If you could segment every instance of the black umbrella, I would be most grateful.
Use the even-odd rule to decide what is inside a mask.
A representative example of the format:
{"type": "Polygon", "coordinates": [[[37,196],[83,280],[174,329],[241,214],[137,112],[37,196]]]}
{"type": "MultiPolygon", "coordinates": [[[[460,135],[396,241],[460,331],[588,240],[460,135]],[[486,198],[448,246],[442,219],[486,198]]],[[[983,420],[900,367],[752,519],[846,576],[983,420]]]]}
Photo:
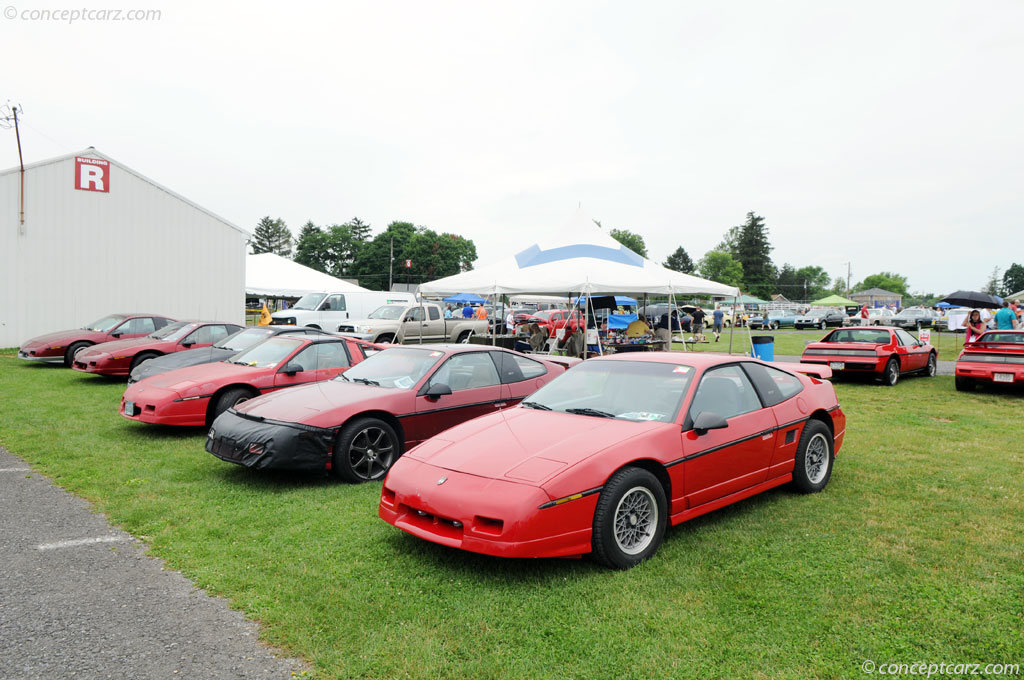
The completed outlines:
{"type": "Polygon", "coordinates": [[[960,290],[953,293],[943,298],[940,302],[944,302],[955,305],[978,308],[998,308],[1002,306],[1002,301],[998,298],[989,294],[980,292],[960,290]]]}

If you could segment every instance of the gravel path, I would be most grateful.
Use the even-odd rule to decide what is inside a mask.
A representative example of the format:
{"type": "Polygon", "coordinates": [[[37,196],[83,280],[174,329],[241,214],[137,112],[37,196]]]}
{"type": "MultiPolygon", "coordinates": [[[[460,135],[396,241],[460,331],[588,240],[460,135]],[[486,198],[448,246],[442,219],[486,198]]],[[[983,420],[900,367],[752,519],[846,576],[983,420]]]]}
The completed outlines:
{"type": "Polygon", "coordinates": [[[257,626],[229,608],[224,600],[210,597],[177,572],[166,570],[161,561],[145,555],[141,545],[129,535],[110,526],[104,516],[91,512],[87,503],[61,490],[0,447],[0,679],[43,678],[246,678],[289,678],[305,669],[297,660],[279,658],[258,641],[257,626]]]}

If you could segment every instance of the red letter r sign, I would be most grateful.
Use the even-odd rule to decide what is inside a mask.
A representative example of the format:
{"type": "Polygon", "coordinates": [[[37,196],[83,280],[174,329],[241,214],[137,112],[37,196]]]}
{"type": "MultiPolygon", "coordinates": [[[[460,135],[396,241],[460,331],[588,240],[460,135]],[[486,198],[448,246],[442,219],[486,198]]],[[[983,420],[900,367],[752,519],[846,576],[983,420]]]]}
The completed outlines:
{"type": "Polygon", "coordinates": [[[75,157],[76,164],[75,169],[76,174],[75,181],[75,188],[79,190],[102,192],[109,192],[110,176],[110,166],[108,161],[89,157],[75,157]]]}

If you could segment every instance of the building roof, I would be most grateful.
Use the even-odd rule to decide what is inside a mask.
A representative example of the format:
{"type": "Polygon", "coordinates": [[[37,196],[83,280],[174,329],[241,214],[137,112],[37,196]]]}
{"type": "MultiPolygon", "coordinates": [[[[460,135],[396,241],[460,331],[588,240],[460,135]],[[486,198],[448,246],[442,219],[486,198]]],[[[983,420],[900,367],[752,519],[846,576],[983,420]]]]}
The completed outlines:
{"type": "Polygon", "coordinates": [[[873,288],[862,291],[851,294],[851,297],[856,296],[885,296],[902,298],[901,294],[878,288],[873,288]]]}
{"type": "MultiPolygon", "coordinates": [[[[249,231],[225,219],[151,179],[141,173],[130,168],[110,157],[98,151],[92,146],[83,151],[68,154],[28,164],[24,166],[25,171],[78,157],[93,157],[108,161],[112,165],[159,189],[209,216],[247,236],[252,235],[249,231]]],[[[0,176],[20,172],[21,167],[17,166],[9,169],[0,171],[0,176]]]]}

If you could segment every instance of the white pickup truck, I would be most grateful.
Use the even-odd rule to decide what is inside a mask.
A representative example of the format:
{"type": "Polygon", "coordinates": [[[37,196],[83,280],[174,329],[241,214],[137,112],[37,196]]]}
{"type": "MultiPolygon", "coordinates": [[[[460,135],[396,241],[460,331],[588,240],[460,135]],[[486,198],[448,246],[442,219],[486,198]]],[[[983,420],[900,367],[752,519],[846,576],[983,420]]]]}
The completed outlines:
{"type": "Polygon", "coordinates": [[[311,293],[305,295],[289,308],[272,314],[272,325],[288,325],[303,326],[333,332],[343,323],[353,319],[363,318],[382,305],[395,304],[414,304],[415,300],[413,294],[405,293],[370,291],[357,291],[344,293],[337,292],[311,293]]]}
{"type": "Polygon", "coordinates": [[[390,304],[379,307],[364,319],[350,321],[340,324],[337,330],[341,334],[359,338],[372,342],[406,344],[436,342],[466,342],[472,333],[483,334],[488,332],[488,320],[459,318],[445,319],[440,306],[432,303],[413,304],[390,304]]]}

